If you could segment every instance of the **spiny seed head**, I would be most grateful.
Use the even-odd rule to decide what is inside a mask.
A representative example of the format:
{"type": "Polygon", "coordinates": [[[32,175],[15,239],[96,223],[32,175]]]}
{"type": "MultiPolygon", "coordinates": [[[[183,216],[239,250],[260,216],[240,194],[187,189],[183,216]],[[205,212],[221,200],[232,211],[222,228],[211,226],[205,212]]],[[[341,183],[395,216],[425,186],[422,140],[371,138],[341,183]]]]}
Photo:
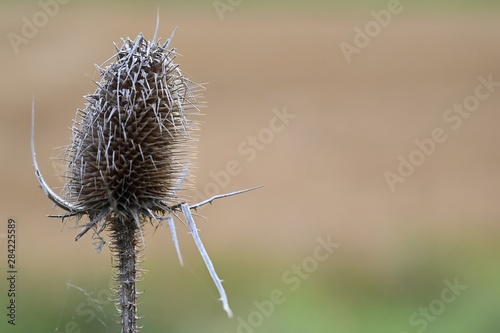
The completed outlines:
{"type": "Polygon", "coordinates": [[[199,113],[196,102],[197,93],[203,88],[184,77],[174,61],[176,49],[167,49],[168,42],[162,45],[153,40],[149,42],[140,34],[136,40],[124,39],[121,48],[117,48],[116,61],[103,68],[98,68],[102,77],[95,92],[85,97],[87,102],[84,110],[78,110],[73,129],[73,138],[67,152],[67,199],[93,217],[104,211],[123,216],[137,216],[149,211],[159,211],[177,200],[176,194],[187,173],[187,168],[193,153],[191,145],[193,139],[192,130],[197,128],[197,122],[187,117],[199,113]]]}
{"type": "Polygon", "coordinates": [[[198,129],[198,123],[189,117],[200,114],[196,100],[202,87],[183,76],[175,62],[175,49],[167,49],[170,39],[162,45],[157,41],[156,34],[150,42],[140,34],[136,40],[124,39],[121,47],[117,48],[116,59],[104,68],[99,68],[101,79],[95,92],[85,97],[87,102],[84,110],[78,110],[76,119],[72,129],[73,137],[65,156],[67,162],[65,196],[58,196],[45,182],[38,167],[34,145],[34,104],[33,100],[31,141],[33,163],[37,179],[48,198],[67,213],[55,217],[88,216],[89,220],[77,236],[77,240],[92,228],[101,241],[100,233],[106,229],[110,231],[111,243],[110,248],[116,259],[117,278],[120,282],[119,303],[122,314],[122,332],[136,332],[136,299],[138,294],[135,288],[135,282],[140,273],[136,267],[139,252],[138,243],[143,242],[142,225],[148,217],[159,222],[167,219],[181,264],[182,262],[176,235],[173,217],[182,220],[176,212],[181,212],[220,295],[224,310],[232,316],[225,291],[199,236],[191,211],[217,199],[231,196],[249,191],[254,188],[215,196],[203,201],[190,205],[178,196],[179,191],[185,189],[189,163],[193,157],[193,130],[198,129]]]}

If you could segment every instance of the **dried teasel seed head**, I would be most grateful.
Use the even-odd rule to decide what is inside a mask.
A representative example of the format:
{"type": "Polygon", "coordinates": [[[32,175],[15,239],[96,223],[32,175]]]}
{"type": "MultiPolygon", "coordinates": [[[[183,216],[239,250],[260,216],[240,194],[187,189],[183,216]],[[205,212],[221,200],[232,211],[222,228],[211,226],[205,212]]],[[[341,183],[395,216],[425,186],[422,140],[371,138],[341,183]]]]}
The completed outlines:
{"type": "Polygon", "coordinates": [[[249,191],[255,188],[215,196],[190,206],[178,193],[187,187],[188,167],[194,156],[193,144],[198,123],[192,116],[199,115],[197,99],[203,87],[184,77],[175,62],[175,49],[167,49],[171,38],[162,45],[156,38],[159,20],[153,40],[148,41],[140,34],[136,40],[124,39],[121,47],[117,48],[116,59],[104,68],[98,68],[102,77],[94,94],[86,96],[87,103],[83,110],[78,110],[76,119],[72,128],[73,136],[65,157],[67,162],[65,194],[60,196],[53,192],[43,178],[38,167],[34,145],[34,100],[33,104],[31,141],[33,163],[38,181],[48,198],[67,213],[52,217],[88,216],[89,220],[77,236],[77,240],[92,228],[99,239],[102,230],[109,230],[111,238],[111,251],[116,259],[116,278],[120,283],[118,290],[118,303],[121,314],[122,332],[137,332],[136,300],[139,294],[134,287],[140,272],[136,267],[139,252],[138,243],[143,242],[142,226],[147,218],[160,222],[167,219],[179,258],[182,263],[176,235],[173,217],[182,220],[178,213],[182,213],[197,247],[218,290],[225,311],[232,316],[225,291],[201,240],[191,211],[218,199],[249,191]]]}
{"type": "Polygon", "coordinates": [[[103,211],[122,216],[135,216],[152,211],[158,211],[180,200],[176,196],[187,172],[187,168],[193,156],[193,130],[197,128],[197,122],[189,117],[199,113],[196,100],[202,87],[186,78],[174,62],[176,53],[174,49],[167,49],[168,42],[162,45],[155,41],[149,42],[140,34],[136,40],[124,39],[123,44],[118,50],[115,61],[104,68],[98,68],[102,78],[96,91],[86,97],[86,107],[78,112],[73,129],[73,138],[67,152],[68,165],[66,175],[68,179],[66,199],[91,216],[97,216],[103,211]]]}

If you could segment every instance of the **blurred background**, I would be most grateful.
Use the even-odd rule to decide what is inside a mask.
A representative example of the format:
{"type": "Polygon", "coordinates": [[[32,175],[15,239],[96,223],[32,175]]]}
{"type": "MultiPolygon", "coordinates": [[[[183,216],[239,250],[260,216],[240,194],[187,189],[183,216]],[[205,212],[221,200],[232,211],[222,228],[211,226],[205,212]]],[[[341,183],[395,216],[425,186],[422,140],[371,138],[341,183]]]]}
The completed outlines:
{"type": "Polygon", "coordinates": [[[45,197],[34,176],[30,153],[31,102],[36,101],[36,146],[39,165],[50,186],[59,190],[63,184],[60,153],[71,137],[70,129],[77,109],[85,107],[83,96],[94,91],[99,76],[93,64],[102,64],[113,55],[121,37],[153,36],[158,8],[161,18],[159,34],[165,41],[177,27],[173,42],[182,71],[196,82],[206,83],[204,112],[195,177],[197,190],[192,193],[193,201],[212,195],[264,184],[265,188],[217,202],[198,211],[207,219],[197,218],[201,236],[227,291],[235,317],[229,320],[221,307],[216,290],[185,226],[177,225],[185,266],[179,266],[168,228],[147,228],[142,267],[146,272],[139,284],[142,333],[161,332],[314,333],[419,332],[500,333],[500,204],[500,134],[500,7],[498,1],[319,1],[109,1],[0,1],[1,120],[0,124],[1,182],[0,191],[1,332],[118,332],[116,308],[108,299],[113,282],[109,248],[98,253],[89,234],[75,243],[75,221],[62,222],[45,216],[59,213],[45,197]],[[14,217],[17,227],[17,325],[7,325],[7,218],[14,217]]]}

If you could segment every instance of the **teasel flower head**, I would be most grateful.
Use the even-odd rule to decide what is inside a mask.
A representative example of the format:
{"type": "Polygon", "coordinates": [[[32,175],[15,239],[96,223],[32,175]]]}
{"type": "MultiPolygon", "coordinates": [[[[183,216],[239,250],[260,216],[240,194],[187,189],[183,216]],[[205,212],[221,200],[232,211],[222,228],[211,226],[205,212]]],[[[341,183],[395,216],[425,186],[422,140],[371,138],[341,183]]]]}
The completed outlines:
{"type": "Polygon", "coordinates": [[[33,104],[32,145],[33,162],[37,178],[46,195],[66,213],[52,216],[64,218],[88,216],[88,221],[77,236],[76,241],[91,229],[100,240],[102,232],[109,232],[111,251],[115,259],[116,278],[118,282],[117,293],[117,306],[121,313],[122,332],[137,332],[136,300],[139,294],[135,286],[141,271],[137,268],[138,255],[144,246],[143,228],[147,221],[159,223],[167,220],[179,258],[182,263],[174,225],[174,218],[186,223],[219,291],[224,308],[228,315],[232,315],[225,292],[199,236],[191,211],[216,199],[248,191],[244,190],[216,196],[196,204],[189,205],[180,195],[190,182],[189,168],[194,156],[193,143],[196,139],[194,132],[198,127],[196,116],[200,115],[198,100],[202,86],[185,77],[175,62],[176,51],[168,48],[172,36],[163,45],[156,37],[158,30],[158,22],[155,36],[148,42],[141,33],[135,40],[123,39],[121,47],[116,47],[115,59],[98,68],[101,78],[94,93],[87,96],[85,108],[78,111],[72,130],[72,139],[66,154],[67,169],[65,175],[67,181],[63,195],[58,195],[47,185],[38,168],[34,146],[34,108],[33,104]]]}
{"type": "Polygon", "coordinates": [[[85,109],[77,111],[79,118],[73,127],[73,139],[68,149],[67,188],[67,200],[93,218],[104,212],[103,221],[110,215],[135,220],[138,215],[152,216],[151,212],[161,212],[179,200],[177,195],[187,183],[188,166],[193,156],[193,132],[197,127],[197,120],[192,118],[198,114],[197,99],[201,87],[185,77],[174,62],[175,50],[167,48],[168,42],[162,45],[154,41],[150,43],[140,34],[136,40],[125,39],[115,55],[115,61],[104,68],[98,68],[102,78],[93,94],[86,96],[87,103],[85,109]]]}

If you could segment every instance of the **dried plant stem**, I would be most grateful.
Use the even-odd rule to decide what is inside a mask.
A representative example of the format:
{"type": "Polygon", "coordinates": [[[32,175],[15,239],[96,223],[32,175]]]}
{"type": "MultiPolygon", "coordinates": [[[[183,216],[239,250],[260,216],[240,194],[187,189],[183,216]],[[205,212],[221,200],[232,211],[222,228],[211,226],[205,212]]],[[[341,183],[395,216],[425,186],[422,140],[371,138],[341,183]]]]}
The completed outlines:
{"type": "Polygon", "coordinates": [[[122,333],[137,333],[137,299],[139,295],[136,290],[136,282],[138,277],[137,262],[137,244],[139,231],[134,221],[126,220],[126,218],[118,218],[116,222],[109,225],[112,232],[112,243],[111,248],[118,262],[115,266],[116,270],[116,279],[119,284],[117,288],[118,296],[118,304],[121,320],[122,333]]]}

